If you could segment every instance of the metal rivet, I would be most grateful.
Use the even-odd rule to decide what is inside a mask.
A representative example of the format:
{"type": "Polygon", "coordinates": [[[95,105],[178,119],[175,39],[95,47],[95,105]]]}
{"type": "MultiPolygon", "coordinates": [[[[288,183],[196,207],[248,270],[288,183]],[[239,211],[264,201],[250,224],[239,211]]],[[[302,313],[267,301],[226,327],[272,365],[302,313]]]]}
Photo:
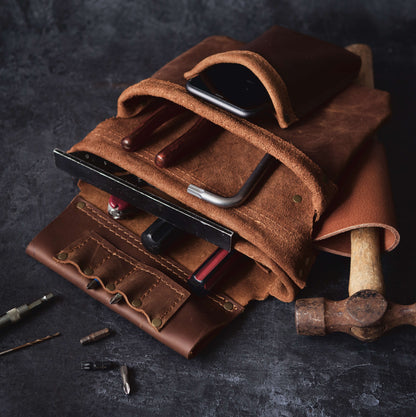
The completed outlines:
{"type": "Polygon", "coordinates": [[[142,306],[142,301],[138,299],[136,299],[131,302],[131,303],[134,307],[138,308],[142,306]]]}
{"type": "Polygon", "coordinates": [[[223,306],[224,309],[228,311],[230,311],[234,309],[234,307],[233,303],[232,303],[228,301],[229,302],[225,302],[223,306]]]}
{"type": "Polygon", "coordinates": [[[65,252],[61,252],[57,255],[57,259],[62,260],[62,261],[67,259],[68,258],[68,254],[65,252]]]}
{"type": "Polygon", "coordinates": [[[111,283],[110,283],[106,285],[106,289],[110,291],[114,291],[115,289],[115,284],[111,283]]]}
{"type": "Polygon", "coordinates": [[[92,275],[94,272],[92,268],[88,267],[86,267],[83,271],[84,274],[87,275],[92,275]]]}
{"type": "Polygon", "coordinates": [[[86,203],[84,202],[78,202],[76,205],[77,208],[80,209],[84,209],[86,207],[86,203]]]}
{"type": "Polygon", "coordinates": [[[301,196],[296,194],[296,195],[293,196],[293,201],[297,203],[300,203],[302,201],[302,197],[301,196]]]}
{"type": "Polygon", "coordinates": [[[155,328],[159,328],[161,326],[162,322],[163,321],[159,318],[155,318],[152,320],[152,324],[155,328]]]}

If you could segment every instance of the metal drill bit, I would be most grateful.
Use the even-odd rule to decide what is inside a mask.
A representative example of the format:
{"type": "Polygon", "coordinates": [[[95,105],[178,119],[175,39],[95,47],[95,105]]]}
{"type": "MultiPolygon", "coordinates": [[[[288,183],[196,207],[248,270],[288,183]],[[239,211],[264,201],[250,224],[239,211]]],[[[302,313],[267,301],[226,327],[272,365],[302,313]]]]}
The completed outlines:
{"type": "Polygon", "coordinates": [[[122,365],[120,368],[120,372],[122,377],[123,385],[123,390],[126,395],[129,395],[130,393],[130,385],[128,379],[128,369],[126,365],[122,365]]]}
{"type": "Polygon", "coordinates": [[[0,317],[0,328],[12,323],[15,323],[19,321],[26,315],[34,309],[53,298],[55,296],[51,293],[49,293],[35,301],[30,304],[25,304],[10,310],[0,317]]]}
{"type": "Polygon", "coordinates": [[[2,352],[0,352],[0,356],[19,350],[23,348],[28,347],[47,340],[51,339],[60,335],[60,332],[55,333],[55,334],[47,336],[43,338],[37,339],[31,342],[26,343],[22,345],[12,348],[2,352]]]}
{"type": "Polygon", "coordinates": [[[80,339],[80,342],[82,345],[94,342],[106,337],[110,335],[111,334],[111,330],[109,328],[105,328],[90,334],[80,339]]]}
{"type": "Polygon", "coordinates": [[[114,295],[109,301],[110,304],[118,304],[123,298],[122,294],[120,293],[118,293],[114,295]]]}
{"type": "Polygon", "coordinates": [[[96,279],[93,279],[87,284],[86,288],[89,289],[95,289],[99,287],[100,286],[100,282],[96,279]]]}
{"type": "Polygon", "coordinates": [[[112,369],[115,365],[113,362],[109,361],[92,361],[90,362],[81,362],[81,369],[84,370],[105,370],[112,369]]]}

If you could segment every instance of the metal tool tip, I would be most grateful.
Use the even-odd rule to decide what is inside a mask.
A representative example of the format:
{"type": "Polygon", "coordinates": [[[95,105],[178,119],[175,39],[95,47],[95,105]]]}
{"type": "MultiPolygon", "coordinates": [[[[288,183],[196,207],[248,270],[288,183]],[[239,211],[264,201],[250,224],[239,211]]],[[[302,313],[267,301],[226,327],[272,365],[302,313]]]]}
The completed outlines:
{"type": "Polygon", "coordinates": [[[126,395],[129,395],[130,393],[130,385],[128,383],[124,383],[123,386],[123,390],[126,395]]]}
{"type": "Polygon", "coordinates": [[[81,369],[84,370],[91,370],[92,366],[91,362],[81,362],[81,369]]]}
{"type": "Polygon", "coordinates": [[[124,393],[127,395],[131,394],[130,393],[130,385],[128,379],[128,369],[126,365],[122,365],[120,368],[120,372],[122,377],[123,385],[122,383],[124,393]]]}
{"type": "Polygon", "coordinates": [[[98,280],[94,279],[92,280],[87,284],[86,288],[89,289],[94,289],[98,288],[100,284],[98,280]]]}
{"type": "Polygon", "coordinates": [[[187,189],[187,192],[192,195],[201,199],[202,199],[202,196],[205,192],[205,190],[192,184],[190,184],[187,189]]]}
{"type": "Polygon", "coordinates": [[[42,298],[43,301],[47,301],[55,297],[56,296],[52,293],[47,293],[49,294],[44,295],[42,298]]]}
{"type": "Polygon", "coordinates": [[[120,302],[123,298],[122,294],[118,293],[114,295],[109,301],[110,304],[116,304],[120,302]]]}

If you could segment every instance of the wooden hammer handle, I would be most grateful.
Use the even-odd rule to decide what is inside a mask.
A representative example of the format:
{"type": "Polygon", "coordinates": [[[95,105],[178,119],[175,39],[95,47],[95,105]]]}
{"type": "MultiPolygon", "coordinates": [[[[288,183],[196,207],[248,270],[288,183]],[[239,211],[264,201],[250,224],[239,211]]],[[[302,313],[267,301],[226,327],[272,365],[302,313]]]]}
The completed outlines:
{"type": "Polygon", "coordinates": [[[374,88],[373,62],[371,49],[368,45],[364,44],[351,44],[346,49],[353,53],[359,55],[361,59],[361,68],[356,80],[354,82],[355,85],[364,86],[370,88],[374,88]]]}
{"type": "MultiPolygon", "coordinates": [[[[377,228],[369,227],[363,228],[351,231],[351,260],[349,288],[349,294],[350,296],[359,291],[364,290],[374,290],[384,295],[384,282],[382,274],[380,258],[381,249],[380,248],[380,233],[377,228]]],[[[356,84],[372,88],[374,89],[373,66],[371,49],[367,45],[355,44],[347,48],[350,52],[357,53],[361,58],[361,69],[356,81],[356,84]]]]}
{"type": "Polygon", "coordinates": [[[384,282],[382,272],[380,257],[380,233],[378,229],[374,227],[366,227],[351,231],[351,260],[349,284],[349,294],[350,296],[361,290],[374,290],[384,295],[384,282]]]}

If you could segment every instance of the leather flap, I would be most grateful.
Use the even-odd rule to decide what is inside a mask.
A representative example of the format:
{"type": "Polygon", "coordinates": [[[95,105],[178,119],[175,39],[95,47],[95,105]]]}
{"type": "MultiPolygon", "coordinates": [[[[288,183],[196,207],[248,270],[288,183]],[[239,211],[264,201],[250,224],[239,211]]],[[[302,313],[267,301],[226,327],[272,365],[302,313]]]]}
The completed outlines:
{"type": "MultiPolygon", "coordinates": [[[[138,237],[128,229],[105,214],[92,204],[77,196],[64,211],[32,240],[26,249],[27,253],[112,310],[125,318],[158,340],[187,358],[194,356],[222,329],[245,309],[240,304],[225,294],[213,294],[203,297],[190,294],[183,288],[190,271],[171,258],[160,255],[156,257],[145,251],[138,237]],[[153,273],[155,269],[162,273],[155,275],[164,281],[151,291],[144,299],[141,309],[145,310],[150,318],[159,318],[155,314],[163,315],[173,305],[172,311],[166,313],[161,327],[157,328],[150,323],[146,315],[134,306],[136,297],[142,300],[148,286],[147,277],[154,283],[158,280],[148,272],[138,278],[136,287],[136,279],[130,280],[128,276],[117,285],[114,291],[100,285],[98,289],[87,289],[86,284],[93,278],[115,281],[127,273],[130,267],[129,261],[153,273]],[[124,270],[115,278],[104,272],[107,261],[112,268],[118,266],[124,270]],[[113,292],[123,292],[124,301],[117,304],[109,304],[113,292]],[[66,249],[76,249],[67,256],[74,263],[58,260],[57,256],[66,249]],[[160,302],[160,306],[149,304],[152,300],[160,302]],[[175,306],[174,293],[178,295],[179,301],[175,306]],[[167,295],[170,301],[162,299],[167,295]],[[179,289],[176,284],[183,287],[179,289]],[[118,256],[122,256],[121,262],[118,256]]],[[[59,259],[66,256],[59,255],[59,259]]]]}
{"type": "Polygon", "coordinates": [[[324,217],[317,225],[314,239],[316,247],[324,251],[344,256],[350,256],[350,230],[366,227],[376,227],[380,229],[383,249],[390,252],[399,244],[400,236],[397,229],[390,184],[386,157],[383,145],[376,141],[370,141],[364,149],[352,159],[341,179],[339,191],[324,217]]]}
{"type": "Polygon", "coordinates": [[[95,232],[91,232],[61,250],[54,258],[56,262],[73,265],[85,278],[96,279],[109,294],[121,294],[128,305],[133,309],[144,314],[149,322],[158,330],[162,328],[190,296],[189,292],[160,271],[137,261],[115,247],[95,232]]]}
{"type": "Polygon", "coordinates": [[[358,75],[361,63],[360,57],[343,48],[285,28],[278,26],[274,26],[261,36],[244,46],[242,50],[234,50],[215,54],[206,58],[185,74],[186,79],[192,78],[211,66],[222,63],[231,63],[243,65],[253,72],[266,88],[273,104],[277,120],[281,128],[285,128],[316,108],[347,87],[358,75]]]}

